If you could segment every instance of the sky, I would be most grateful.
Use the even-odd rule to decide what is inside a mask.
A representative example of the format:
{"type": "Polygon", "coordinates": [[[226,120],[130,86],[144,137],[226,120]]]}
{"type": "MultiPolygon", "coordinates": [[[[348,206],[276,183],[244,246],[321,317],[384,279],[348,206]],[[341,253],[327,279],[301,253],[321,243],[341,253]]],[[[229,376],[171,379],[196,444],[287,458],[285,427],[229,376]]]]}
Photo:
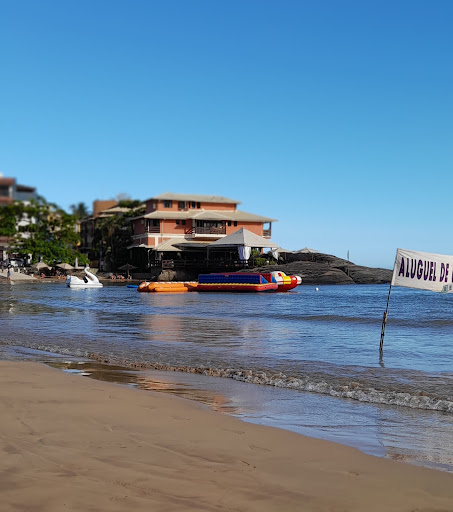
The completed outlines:
{"type": "Polygon", "coordinates": [[[349,259],[359,265],[392,268],[397,247],[453,255],[453,237],[447,234],[452,217],[453,164],[453,2],[449,0],[159,0],[0,0],[0,172],[24,185],[36,186],[39,194],[69,211],[71,204],[116,198],[122,193],[140,201],[165,192],[221,195],[241,201],[240,209],[279,220],[272,225],[272,240],[291,251],[308,247],[349,259]]]}

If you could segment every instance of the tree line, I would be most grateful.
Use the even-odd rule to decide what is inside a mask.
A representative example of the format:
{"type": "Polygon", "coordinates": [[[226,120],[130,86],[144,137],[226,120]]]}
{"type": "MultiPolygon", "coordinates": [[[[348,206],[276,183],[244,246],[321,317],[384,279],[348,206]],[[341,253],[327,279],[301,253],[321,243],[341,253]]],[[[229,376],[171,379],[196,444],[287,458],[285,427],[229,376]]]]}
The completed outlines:
{"type": "MultiPolygon", "coordinates": [[[[71,206],[72,213],[68,213],[54,203],[49,203],[42,196],[28,202],[22,202],[18,201],[0,208],[0,237],[7,237],[10,248],[9,252],[25,256],[31,255],[31,263],[42,261],[49,265],[65,262],[73,265],[77,259],[80,265],[90,264],[87,255],[80,252],[81,239],[76,227],[81,220],[89,215],[88,209],[82,202],[71,206]]],[[[118,204],[129,208],[127,212],[115,216],[98,219],[96,223],[93,239],[93,246],[103,253],[103,257],[108,259],[113,268],[126,262],[128,258],[127,248],[132,242],[132,223],[128,220],[137,214],[140,205],[140,201],[124,200],[118,204]]]]}

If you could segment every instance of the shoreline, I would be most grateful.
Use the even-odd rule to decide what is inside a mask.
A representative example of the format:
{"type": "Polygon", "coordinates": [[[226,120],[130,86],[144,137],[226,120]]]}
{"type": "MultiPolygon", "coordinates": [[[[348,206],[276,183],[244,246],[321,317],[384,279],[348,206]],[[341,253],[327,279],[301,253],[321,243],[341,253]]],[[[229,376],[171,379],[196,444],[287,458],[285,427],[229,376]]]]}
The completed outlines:
{"type": "Polygon", "coordinates": [[[407,511],[415,509],[445,511],[453,509],[453,475],[363,454],[354,448],[306,437],[288,431],[246,423],[233,417],[217,413],[193,402],[172,396],[134,389],[68,374],[39,363],[0,361],[0,404],[2,419],[0,427],[1,470],[5,476],[0,485],[5,510],[32,509],[38,511],[87,510],[87,503],[95,510],[123,511],[128,506],[139,512],[155,506],[162,510],[252,510],[407,511]]]}
{"type": "Polygon", "coordinates": [[[122,365],[114,365],[85,358],[72,358],[67,355],[37,351],[15,346],[3,352],[0,344],[0,359],[4,361],[30,361],[42,363],[65,372],[104,382],[110,382],[124,386],[161,393],[166,393],[203,404],[214,410],[237,417],[244,421],[284,429],[313,438],[326,440],[350,446],[368,454],[429,468],[453,473],[453,455],[447,435],[453,424],[449,414],[433,411],[423,411],[383,404],[368,404],[318,393],[304,392],[272,386],[255,385],[235,379],[218,378],[197,373],[133,368],[122,365]]]}

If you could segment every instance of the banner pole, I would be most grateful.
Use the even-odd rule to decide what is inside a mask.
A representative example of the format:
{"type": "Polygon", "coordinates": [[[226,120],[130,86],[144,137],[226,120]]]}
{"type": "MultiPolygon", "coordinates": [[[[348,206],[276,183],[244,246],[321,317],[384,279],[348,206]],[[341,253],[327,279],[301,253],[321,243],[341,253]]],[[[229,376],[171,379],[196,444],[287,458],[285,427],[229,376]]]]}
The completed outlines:
{"type": "Polygon", "coordinates": [[[387,321],[388,310],[389,306],[390,295],[392,287],[392,283],[390,283],[390,284],[387,301],[386,309],[383,315],[383,319],[381,329],[380,345],[379,350],[380,358],[382,361],[383,355],[383,345],[384,341],[385,329],[387,321]]]}

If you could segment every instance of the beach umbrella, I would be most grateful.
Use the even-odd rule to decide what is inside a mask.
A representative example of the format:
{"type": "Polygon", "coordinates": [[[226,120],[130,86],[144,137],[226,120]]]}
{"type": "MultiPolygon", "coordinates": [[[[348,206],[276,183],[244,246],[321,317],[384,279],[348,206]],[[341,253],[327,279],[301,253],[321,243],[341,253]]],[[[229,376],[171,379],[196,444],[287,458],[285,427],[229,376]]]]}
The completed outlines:
{"type": "Polygon", "coordinates": [[[50,267],[46,264],[43,262],[39,262],[31,266],[38,271],[47,268],[45,269],[50,269],[50,267]]]}
{"type": "Polygon", "coordinates": [[[70,270],[74,269],[74,267],[67,263],[61,263],[56,265],[58,267],[65,270],[70,270]]]}
{"type": "Polygon", "coordinates": [[[127,275],[129,278],[129,271],[134,269],[139,268],[135,266],[128,263],[120,267],[117,268],[120,270],[125,270],[127,271],[127,275]]]}

